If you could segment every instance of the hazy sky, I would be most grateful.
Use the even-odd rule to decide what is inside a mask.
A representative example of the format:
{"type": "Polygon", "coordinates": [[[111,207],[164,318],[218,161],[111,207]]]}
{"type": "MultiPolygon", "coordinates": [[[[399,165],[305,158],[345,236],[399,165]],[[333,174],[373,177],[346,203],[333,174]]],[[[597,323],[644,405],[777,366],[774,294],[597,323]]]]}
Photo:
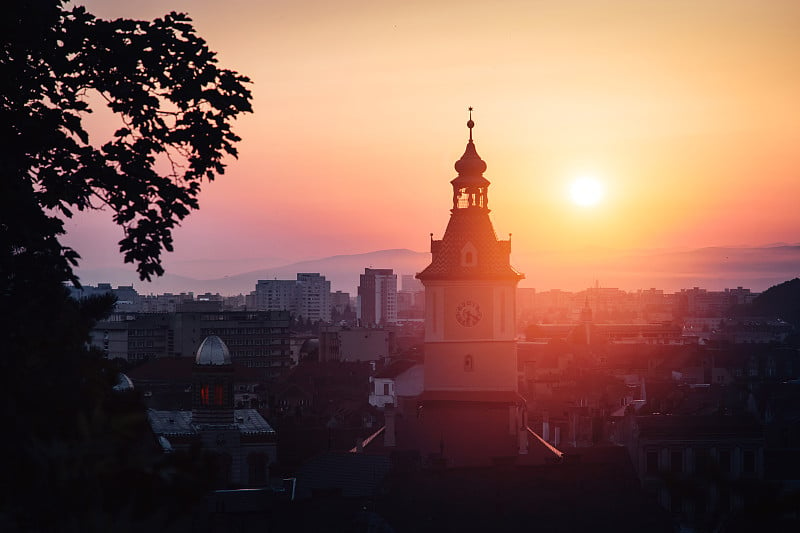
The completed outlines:
{"type": "MultiPolygon", "coordinates": [[[[185,274],[188,260],[272,258],[286,261],[391,248],[428,249],[429,232],[440,238],[449,216],[453,164],[465,150],[467,106],[474,106],[476,147],[488,165],[489,197],[495,229],[500,237],[513,232],[513,262],[523,271],[543,253],[603,248],[624,249],[682,248],[800,241],[800,2],[795,0],[587,1],[311,1],[199,0],[80,1],[99,17],[154,18],[172,10],[189,12],[199,33],[218,54],[219,64],[253,78],[254,113],[237,121],[236,130],[242,137],[239,160],[230,160],[226,175],[204,187],[199,209],[175,234],[175,252],[164,261],[169,272],[185,274]],[[569,183],[582,175],[593,175],[605,186],[605,199],[595,207],[577,207],[568,198],[569,183]]],[[[89,267],[123,264],[115,245],[122,235],[107,216],[91,215],[69,224],[71,242],[89,267]]]]}

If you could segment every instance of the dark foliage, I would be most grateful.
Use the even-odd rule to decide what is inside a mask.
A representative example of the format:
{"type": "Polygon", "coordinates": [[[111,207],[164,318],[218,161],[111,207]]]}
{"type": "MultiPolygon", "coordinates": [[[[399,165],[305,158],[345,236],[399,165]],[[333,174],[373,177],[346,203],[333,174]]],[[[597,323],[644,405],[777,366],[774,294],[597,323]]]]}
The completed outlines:
{"type": "Polygon", "coordinates": [[[112,209],[114,221],[126,230],[120,246],[126,262],[135,263],[142,280],[164,273],[160,263],[161,250],[172,251],[172,229],[196,207],[201,182],[224,172],[223,156],[237,154],[231,122],[239,113],[251,111],[247,78],[216,66],[215,55],[195,32],[187,15],[172,13],[152,22],[128,20],[105,21],[95,18],[81,7],[65,10],[59,0],[8,3],[0,20],[0,125],[3,143],[0,164],[3,185],[0,227],[3,238],[3,274],[17,271],[23,255],[61,251],[63,275],[69,275],[79,256],[74,250],[61,249],[57,239],[63,232],[63,217],[71,217],[74,211],[104,207],[112,209]],[[105,102],[121,123],[109,141],[95,147],[81,121],[91,111],[90,102],[105,102]]]}
{"type": "Polygon", "coordinates": [[[65,221],[77,210],[107,208],[126,233],[119,246],[127,262],[135,263],[142,280],[162,274],[161,251],[172,249],[172,229],[196,207],[201,182],[224,172],[223,157],[236,154],[231,122],[239,113],[251,111],[245,77],[217,67],[214,55],[196,34],[187,16],[173,13],[155,21],[98,20],[82,8],[67,9],[61,0],[18,1],[4,5],[0,23],[0,337],[0,410],[3,422],[1,453],[4,483],[0,484],[0,531],[83,531],[189,529],[187,509],[210,484],[202,473],[209,469],[199,454],[164,456],[149,431],[143,405],[135,391],[114,390],[120,368],[86,346],[91,328],[114,307],[110,298],[72,300],[63,282],[78,282],[72,270],[80,256],[60,243],[65,221]],[[105,103],[121,123],[109,141],[95,144],[81,122],[96,104],[105,103]]]}

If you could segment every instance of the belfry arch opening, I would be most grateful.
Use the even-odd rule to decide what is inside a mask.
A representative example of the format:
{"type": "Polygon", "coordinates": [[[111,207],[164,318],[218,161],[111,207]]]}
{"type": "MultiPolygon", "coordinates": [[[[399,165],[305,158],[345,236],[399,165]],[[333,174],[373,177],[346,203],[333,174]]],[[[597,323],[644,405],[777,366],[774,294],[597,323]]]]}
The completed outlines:
{"type": "Polygon", "coordinates": [[[488,204],[487,187],[460,187],[454,185],[453,209],[476,208],[487,208],[488,204]]]}

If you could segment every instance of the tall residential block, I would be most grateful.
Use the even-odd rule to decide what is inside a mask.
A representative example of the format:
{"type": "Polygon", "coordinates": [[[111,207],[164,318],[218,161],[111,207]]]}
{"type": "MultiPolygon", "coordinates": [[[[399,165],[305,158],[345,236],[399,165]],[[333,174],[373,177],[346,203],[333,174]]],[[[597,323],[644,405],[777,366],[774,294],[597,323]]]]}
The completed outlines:
{"type": "Polygon", "coordinates": [[[258,280],[253,296],[256,309],[272,311],[285,310],[293,314],[315,322],[319,321],[330,322],[331,302],[330,282],[318,273],[297,273],[297,280],[258,280]]]}
{"type": "Polygon", "coordinates": [[[362,326],[372,326],[394,324],[397,320],[397,276],[392,269],[379,269],[365,268],[365,273],[360,275],[360,281],[358,289],[358,317],[362,326]]]}

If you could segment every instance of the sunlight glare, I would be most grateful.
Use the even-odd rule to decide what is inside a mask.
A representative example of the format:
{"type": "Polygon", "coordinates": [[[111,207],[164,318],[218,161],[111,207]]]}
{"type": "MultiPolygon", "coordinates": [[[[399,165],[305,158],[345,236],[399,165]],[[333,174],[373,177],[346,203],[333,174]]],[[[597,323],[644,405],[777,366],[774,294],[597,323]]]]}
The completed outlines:
{"type": "Polygon", "coordinates": [[[602,184],[596,178],[588,176],[580,177],[573,181],[570,187],[570,198],[576,205],[583,206],[592,206],[598,204],[603,198],[604,192],[602,184]]]}

